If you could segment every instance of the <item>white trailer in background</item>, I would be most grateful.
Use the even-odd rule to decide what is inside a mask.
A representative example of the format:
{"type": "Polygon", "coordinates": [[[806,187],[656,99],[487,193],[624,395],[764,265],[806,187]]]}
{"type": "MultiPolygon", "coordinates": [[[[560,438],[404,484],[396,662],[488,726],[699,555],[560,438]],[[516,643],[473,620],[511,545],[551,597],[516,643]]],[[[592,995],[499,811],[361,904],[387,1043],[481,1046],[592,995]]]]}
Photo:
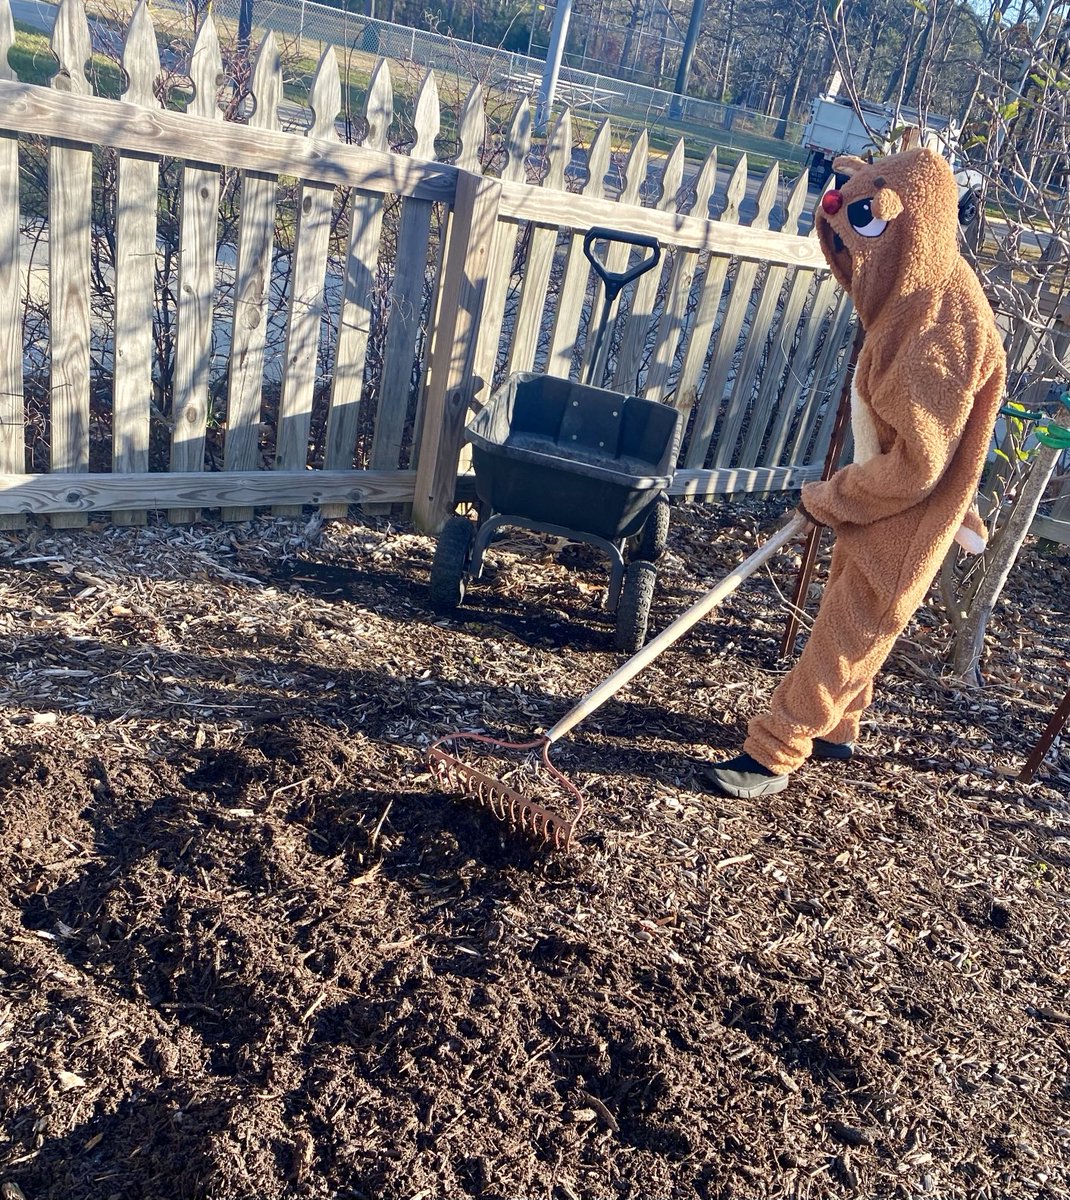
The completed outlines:
{"type": "Polygon", "coordinates": [[[897,131],[913,128],[921,131],[921,143],[937,149],[949,159],[955,172],[959,188],[959,221],[966,226],[976,219],[978,207],[976,192],[978,177],[957,161],[958,132],[948,119],[928,116],[923,119],[918,112],[860,99],[857,109],[849,97],[828,92],[815,98],[803,135],[803,145],[810,153],[809,173],[813,184],[822,188],[831,174],[833,160],[840,154],[850,154],[863,157],[870,152],[879,153],[897,131]]]}

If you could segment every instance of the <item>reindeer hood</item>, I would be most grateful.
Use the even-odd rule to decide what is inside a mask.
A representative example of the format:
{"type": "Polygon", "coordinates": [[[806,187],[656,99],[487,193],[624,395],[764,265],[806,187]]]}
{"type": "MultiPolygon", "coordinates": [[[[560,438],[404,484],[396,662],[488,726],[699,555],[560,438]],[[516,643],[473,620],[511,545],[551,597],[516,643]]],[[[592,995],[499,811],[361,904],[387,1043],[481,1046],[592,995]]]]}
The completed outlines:
{"type": "Polygon", "coordinates": [[[870,164],[852,156],[842,156],[834,161],[838,187],[824,195],[815,215],[818,240],[833,273],[850,296],[866,330],[884,314],[894,311],[897,322],[904,318],[903,303],[917,298],[925,306],[935,292],[942,290],[961,259],[958,248],[957,215],[957,187],[949,165],[937,152],[923,148],[892,155],[870,164]]]}

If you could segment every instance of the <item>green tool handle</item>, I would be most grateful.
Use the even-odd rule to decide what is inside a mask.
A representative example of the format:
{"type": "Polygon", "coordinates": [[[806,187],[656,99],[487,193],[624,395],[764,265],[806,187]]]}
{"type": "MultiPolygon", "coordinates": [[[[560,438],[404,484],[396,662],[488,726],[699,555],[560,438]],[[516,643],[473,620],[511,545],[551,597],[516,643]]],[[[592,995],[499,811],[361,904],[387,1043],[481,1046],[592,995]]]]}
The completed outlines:
{"type": "Polygon", "coordinates": [[[546,733],[545,742],[550,745],[571,730],[613,696],[650,663],[702,619],[787,544],[805,532],[810,522],[800,514],[795,516],[779,531],[722,580],[679,616],[667,627],[588,694],[546,733]]]}

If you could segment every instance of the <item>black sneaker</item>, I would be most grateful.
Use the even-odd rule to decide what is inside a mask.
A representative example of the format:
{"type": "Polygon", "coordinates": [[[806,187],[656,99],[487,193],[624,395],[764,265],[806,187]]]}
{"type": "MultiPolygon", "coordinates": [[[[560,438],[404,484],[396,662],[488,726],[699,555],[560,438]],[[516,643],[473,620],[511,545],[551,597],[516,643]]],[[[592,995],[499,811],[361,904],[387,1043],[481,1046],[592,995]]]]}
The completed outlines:
{"type": "Polygon", "coordinates": [[[723,794],[740,799],[756,798],[779,793],[787,788],[790,776],[771,772],[748,754],[744,753],[730,760],[703,768],[699,773],[701,778],[723,794]]]}
{"type": "Polygon", "coordinates": [[[845,743],[831,742],[821,738],[814,738],[811,759],[817,761],[848,761],[854,756],[854,744],[849,742],[845,743]]]}

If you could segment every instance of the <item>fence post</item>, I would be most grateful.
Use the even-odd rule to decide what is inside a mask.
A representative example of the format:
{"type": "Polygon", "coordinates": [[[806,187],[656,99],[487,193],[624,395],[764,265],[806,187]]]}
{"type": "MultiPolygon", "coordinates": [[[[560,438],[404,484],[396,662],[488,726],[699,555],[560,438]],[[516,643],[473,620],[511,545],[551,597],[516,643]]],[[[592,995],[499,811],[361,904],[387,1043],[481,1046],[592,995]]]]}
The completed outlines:
{"type": "Polygon", "coordinates": [[[416,472],[413,520],[419,530],[437,534],[453,509],[459,456],[465,419],[475,391],[473,366],[490,262],[490,248],[499,210],[501,183],[497,179],[460,171],[444,264],[438,327],[434,331],[428,388],[416,472]]]}

